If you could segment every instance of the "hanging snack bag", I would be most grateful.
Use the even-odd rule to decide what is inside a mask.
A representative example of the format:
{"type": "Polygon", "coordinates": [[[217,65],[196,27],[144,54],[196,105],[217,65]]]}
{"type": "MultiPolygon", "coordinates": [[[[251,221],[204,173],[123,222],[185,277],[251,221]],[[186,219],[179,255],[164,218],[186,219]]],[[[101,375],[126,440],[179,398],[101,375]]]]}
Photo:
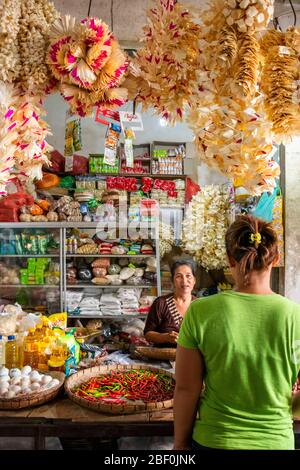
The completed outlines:
{"type": "Polygon", "coordinates": [[[117,155],[117,151],[118,143],[121,131],[121,127],[118,125],[111,123],[108,128],[106,135],[105,143],[104,158],[103,162],[108,165],[113,166],[115,165],[117,155]]]}
{"type": "Polygon", "coordinates": [[[77,151],[82,149],[81,127],[81,120],[79,119],[77,119],[73,121],[73,142],[74,150],[77,151]]]}
{"type": "Polygon", "coordinates": [[[72,156],[74,152],[74,148],[73,133],[75,120],[66,123],[65,134],[65,140],[64,155],[67,156],[72,156]]]}

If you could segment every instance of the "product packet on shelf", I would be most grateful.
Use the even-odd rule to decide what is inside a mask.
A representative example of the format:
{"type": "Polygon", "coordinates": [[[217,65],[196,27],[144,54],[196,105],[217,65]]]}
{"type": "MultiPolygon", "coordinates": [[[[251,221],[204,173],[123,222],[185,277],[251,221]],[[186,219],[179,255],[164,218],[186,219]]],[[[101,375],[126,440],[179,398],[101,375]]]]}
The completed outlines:
{"type": "Polygon", "coordinates": [[[67,326],[67,314],[66,312],[62,312],[60,313],[56,313],[48,316],[48,319],[52,328],[57,327],[63,330],[65,330],[67,326]]]}

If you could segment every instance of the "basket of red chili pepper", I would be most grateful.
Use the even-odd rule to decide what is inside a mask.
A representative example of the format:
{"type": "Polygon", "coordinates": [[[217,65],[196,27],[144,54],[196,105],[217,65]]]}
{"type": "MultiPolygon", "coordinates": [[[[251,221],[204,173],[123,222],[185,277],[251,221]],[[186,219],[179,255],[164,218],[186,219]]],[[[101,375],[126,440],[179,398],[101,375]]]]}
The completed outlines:
{"type": "Polygon", "coordinates": [[[70,399],[82,406],[104,413],[121,414],[131,414],[148,411],[153,411],[165,408],[171,408],[173,405],[173,397],[175,386],[174,374],[170,372],[143,364],[136,364],[131,366],[127,365],[98,366],[83,370],[69,377],[65,383],[65,389],[70,399]]]}

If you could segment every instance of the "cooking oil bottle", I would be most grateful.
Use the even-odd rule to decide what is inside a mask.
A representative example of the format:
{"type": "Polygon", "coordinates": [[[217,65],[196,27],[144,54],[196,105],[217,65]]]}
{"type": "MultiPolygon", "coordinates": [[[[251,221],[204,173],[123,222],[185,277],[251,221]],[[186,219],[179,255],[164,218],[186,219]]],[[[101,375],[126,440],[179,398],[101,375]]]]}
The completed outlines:
{"type": "Polygon", "coordinates": [[[5,350],[5,364],[6,368],[10,369],[11,368],[16,368],[19,366],[18,355],[18,347],[16,339],[14,335],[9,335],[7,339],[8,339],[6,343],[5,350]]]}
{"type": "Polygon", "coordinates": [[[0,335],[0,367],[5,366],[5,344],[4,339],[2,335],[0,335]]]}
{"type": "Polygon", "coordinates": [[[54,348],[52,350],[50,358],[48,362],[48,364],[49,370],[54,371],[58,371],[65,372],[65,362],[67,358],[67,350],[66,345],[64,345],[56,344],[54,348]]]}
{"type": "Polygon", "coordinates": [[[35,334],[35,328],[30,328],[28,334],[24,339],[23,348],[23,364],[31,366],[33,368],[38,368],[39,355],[37,338],[35,334]]]}
{"type": "Polygon", "coordinates": [[[38,369],[44,370],[48,370],[49,369],[48,362],[50,360],[52,348],[52,340],[48,333],[44,334],[42,339],[39,343],[39,352],[38,369]]]}

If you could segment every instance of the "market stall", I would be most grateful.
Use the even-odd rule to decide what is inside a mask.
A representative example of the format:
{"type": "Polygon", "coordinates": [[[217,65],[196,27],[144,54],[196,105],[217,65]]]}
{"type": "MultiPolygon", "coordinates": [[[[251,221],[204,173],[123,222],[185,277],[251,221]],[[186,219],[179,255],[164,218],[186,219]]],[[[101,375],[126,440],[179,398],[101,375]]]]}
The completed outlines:
{"type": "Polygon", "coordinates": [[[273,12],[273,1],[211,2],[201,13],[176,1],[157,0],[148,14],[139,49],[134,53],[124,50],[108,25],[99,18],[88,17],[81,19],[61,15],[48,1],[33,0],[29,2],[6,0],[0,8],[2,14],[1,25],[8,35],[0,46],[0,289],[0,410],[16,402],[15,410],[0,411],[0,435],[34,435],[37,448],[43,448],[45,436],[75,437],[83,431],[86,437],[112,437],[144,435],[171,435],[173,431],[172,404],[173,389],[166,380],[160,399],[136,394],[122,385],[133,380],[134,386],[152,390],[144,375],[136,378],[127,375],[132,368],[150,370],[154,367],[167,377],[173,377],[176,348],[154,348],[144,337],[145,320],[156,297],[173,291],[171,265],[177,259],[193,259],[197,267],[194,296],[204,297],[233,288],[225,247],[225,232],[239,214],[252,214],[271,222],[278,236],[280,258],[274,270],[272,285],[274,292],[284,294],[284,179],[280,172],[284,165],[281,144],[288,138],[298,134],[300,118],[294,82],[298,77],[299,33],[296,27],[285,32],[266,29],[273,12]],[[127,373],[120,379],[121,395],[115,393],[118,386],[113,379],[108,392],[100,390],[99,376],[79,390],[67,386],[72,377],[77,381],[94,367],[108,366],[118,368],[121,363],[127,373]],[[46,379],[47,374],[65,374],[54,390],[58,393],[64,383],[69,397],[45,396],[45,404],[31,409],[33,392],[45,393],[47,383],[57,379],[46,379]],[[223,179],[215,183],[199,184],[199,166],[194,153],[211,169],[219,171],[223,179]],[[114,401],[117,416],[108,416],[102,413],[102,399],[114,401]],[[98,411],[85,410],[86,403],[98,406],[98,411]],[[25,377],[24,367],[29,367],[32,380],[25,377]],[[117,407],[126,401],[129,413],[117,407]],[[77,404],[71,401],[75,393],[77,404]]]}

